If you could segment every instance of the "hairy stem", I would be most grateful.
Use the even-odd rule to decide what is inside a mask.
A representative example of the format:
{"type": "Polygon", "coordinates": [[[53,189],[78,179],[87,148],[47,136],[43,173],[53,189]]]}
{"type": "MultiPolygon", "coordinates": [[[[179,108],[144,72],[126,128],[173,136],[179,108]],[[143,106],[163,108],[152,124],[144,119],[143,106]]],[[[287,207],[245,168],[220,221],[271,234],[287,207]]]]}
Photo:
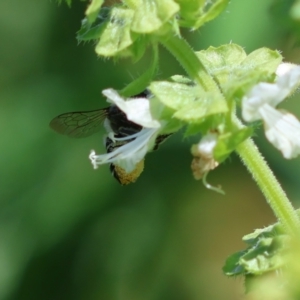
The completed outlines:
{"type": "Polygon", "coordinates": [[[252,175],[273,211],[276,216],[285,228],[287,232],[299,235],[300,231],[300,222],[297,216],[296,212],[293,207],[279,183],[256,146],[252,140],[249,139],[239,145],[236,150],[242,161],[252,175]]]}
{"type": "Polygon", "coordinates": [[[159,40],[160,43],[177,59],[180,64],[185,70],[190,77],[197,83],[201,85],[206,91],[219,90],[218,86],[211,76],[210,76],[202,63],[196,55],[188,43],[183,39],[177,36],[167,36],[169,37],[164,37],[159,40]]]}

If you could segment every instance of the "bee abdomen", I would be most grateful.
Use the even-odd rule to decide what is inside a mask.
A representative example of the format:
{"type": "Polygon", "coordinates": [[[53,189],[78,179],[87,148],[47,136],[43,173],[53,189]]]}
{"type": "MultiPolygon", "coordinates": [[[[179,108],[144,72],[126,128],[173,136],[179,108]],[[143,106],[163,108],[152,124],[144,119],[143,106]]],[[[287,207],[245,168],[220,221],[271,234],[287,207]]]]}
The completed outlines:
{"type": "MultiPolygon", "coordinates": [[[[116,180],[122,185],[126,185],[135,182],[142,172],[144,168],[144,160],[142,160],[136,165],[135,169],[128,173],[124,169],[119,166],[112,163],[110,165],[110,169],[111,173],[116,180]]],[[[123,145],[128,143],[128,141],[114,141],[108,137],[107,136],[105,144],[107,152],[108,153],[112,152],[117,148],[122,146],[123,145]]]]}
{"type": "Polygon", "coordinates": [[[128,173],[122,168],[121,167],[114,164],[110,164],[110,170],[115,179],[122,185],[126,185],[135,182],[142,172],[144,168],[144,160],[141,160],[136,166],[134,170],[128,173]]]}

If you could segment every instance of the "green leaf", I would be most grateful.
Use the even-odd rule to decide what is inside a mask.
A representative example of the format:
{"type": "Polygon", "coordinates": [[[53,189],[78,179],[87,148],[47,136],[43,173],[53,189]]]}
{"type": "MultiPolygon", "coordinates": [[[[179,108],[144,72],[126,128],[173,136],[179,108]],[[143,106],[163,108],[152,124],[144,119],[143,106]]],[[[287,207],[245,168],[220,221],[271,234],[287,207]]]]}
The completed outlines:
{"type": "Polygon", "coordinates": [[[171,20],[179,10],[179,5],[172,0],[125,0],[124,2],[134,11],[134,15],[131,29],[135,32],[140,33],[150,33],[158,30],[165,24],[171,20]]]}
{"type": "Polygon", "coordinates": [[[209,92],[204,91],[201,86],[195,84],[190,80],[182,76],[172,76],[169,81],[152,82],[150,86],[150,90],[159,100],[163,104],[174,112],[172,117],[179,119],[186,122],[200,123],[206,118],[212,115],[217,114],[224,113],[228,111],[227,103],[219,93],[209,92]]]}
{"type": "Polygon", "coordinates": [[[195,23],[193,25],[193,30],[197,29],[203,25],[204,24],[216,18],[227,6],[229,2],[229,0],[216,0],[214,1],[208,1],[207,0],[205,9],[200,17],[196,19],[195,23]]]}
{"type": "MultiPolygon", "coordinates": [[[[172,84],[181,82],[184,86],[184,83],[189,84],[193,84],[190,80],[182,76],[176,75],[171,78],[169,82],[152,82],[149,87],[149,91],[150,90],[154,97],[151,98],[150,105],[151,113],[153,117],[161,121],[163,126],[162,131],[163,134],[174,132],[180,129],[184,125],[182,121],[174,118],[173,116],[177,109],[174,109],[174,105],[167,105],[164,103],[168,103],[168,99],[166,99],[166,102],[161,101],[161,97],[165,99],[165,92],[164,85],[172,84]],[[160,96],[160,92],[162,93],[160,96]]],[[[168,90],[173,92],[173,95],[177,96],[176,95],[170,86],[168,86],[168,90]]]]}
{"type": "Polygon", "coordinates": [[[154,118],[160,121],[162,125],[161,134],[166,134],[175,132],[179,130],[184,124],[179,120],[173,118],[174,110],[162,104],[160,100],[156,97],[151,97],[150,106],[151,113],[154,118]]]}
{"type": "Polygon", "coordinates": [[[152,116],[156,119],[161,120],[171,120],[174,113],[174,110],[162,104],[162,102],[155,96],[151,98],[150,104],[150,108],[152,116]]]}
{"type": "Polygon", "coordinates": [[[239,263],[240,259],[246,252],[247,251],[241,251],[236,253],[235,253],[228,257],[225,264],[222,269],[225,275],[226,274],[228,276],[235,276],[243,274],[245,274],[245,270],[243,266],[239,263]]]}
{"type": "Polygon", "coordinates": [[[280,268],[284,266],[284,254],[286,250],[288,237],[284,232],[281,224],[277,223],[263,229],[259,229],[250,234],[246,235],[243,239],[249,246],[247,249],[236,253],[230,256],[226,261],[223,271],[227,276],[244,275],[260,275],[280,268]]]}
{"type": "Polygon", "coordinates": [[[172,109],[176,111],[177,110],[192,102],[196,99],[202,94],[205,93],[201,87],[196,85],[189,79],[179,75],[176,75],[171,77],[169,81],[151,82],[150,89],[153,94],[158,97],[163,104],[172,109]]]}
{"type": "Polygon", "coordinates": [[[146,35],[140,35],[135,33],[131,33],[132,40],[134,41],[130,46],[121,51],[116,54],[116,58],[124,58],[131,57],[134,63],[141,59],[145,52],[146,48],[149,43],[150,37],[146,35]]]}
{"type": "Polygon", "coordinates": [[[268,238],[260,239],[255,246],[255,248],[253,248],[240,258],[240,263],[245,269],[249,273],[255,275],[259,275],[278,269],[284,265],[284,261],[282,253],[279,253],[282,251],[281,246],[284,241],[284,238],[276,238],[268,238]]]}
{"type": "Polygon", "coordinates": [[[182,128],[185,124],[181,121],[177,119],[167,116],[168,114],[168,109],[165,109],[161,116],[160,120],[161,120],[162,127],[160,131],[160,134],[168,134],[176,132],[182,128]]]}
{"type": "Polygon", "coordinates": [[[230,81],[235,70],[240,68],[241,63],[247,58],[247,55],[242,47],[236,44],[227,44],[216,48],[211,46],[207,50],[203,50],[195,53],[204,65],[207,70],[222,87],[230,81]]]}
{"type": "Polygon", "coordinates": [[[223,97],[218,93],[208,92],[198,96],[194,101],[189,103],[185,105],[174,114],[174,117],[182,120],[188,122],[202,122],[204,118],[215,114],[226,113],[228,110],[227,104],[223,97]]]}
{"type": "Polygon", "coordinates": [[[188,1],[184,0],[175,0],[180,6],[180,13],[179,11],[180,19],[180,26],[192,28],[195,24],[197,20],[201,15],[205,6],[205,0],[192,0],[188,1]]]}
{"type": "Polygon", "coordinates": [[[127,48],[132,45],[136,37],[132,36],[130,30],[132,19],[134,14],[134,10],[117,7],[111,9],[109,21],[105,23],[105,27],[102,32],[100,39],[95,49],[97,54],[108,57],[114,56],[127,48]]]}
{"type": "Polygon", "coordinates": [[[245,69],[258,69],[258,70],[267,72],[271,74],[275,72],[278,66],[282,61],[282,57],[280,53],[277,51],[271,50],[267,48],[260,48],[250,53],[241,64],[241,67],[245,69]]]}
{"type": "Polygon", "coordinates": [[[218,142],[214,149],[214,157],[218,162],[222,162],[223,161],[235,150],[237,146],[252,135],[253,131],[251,127],[247,127],[234,132],[230,132],[219,136],[218,138],[218,142]]]}
{"type": "Polygon", "coordinates": [[[228,96],[234,95],[234,96],[239,98],[245,94],[252,86],[260,82],[273,82],[275,76],[275,72],[278,66],[282,62],[282,57],[278,51],[274,51],[267,48],[261,48],[256,50],[249,54],[241,64],[239,68],[234,71],[233,77],[235,81],[233,80],[227,84],[224,88],[224,93],[228,96]]]}
{"type": "Polygon", "coordinates": [[[77,38],[79,41],[83,41],[96,40],[100,38],[103,31],[107,25],[109,18],[111,8],[102,8],[96,20],[93,24],[90,24],[86,17],[82,22],[82,24],[80,29],[77,33],[77,38]]]}
{"type": "Polygon", "coordinates": [[[85,13],[86,16],[89,23],[93,23],[96,19],[103,3],[104,3],[104,0],[91,0],[91,2],[88,7],[85,13]]]}
{"type": "Polygon", "coordinates": [[[176,132],[181,129],[184,125],[180,120],[174,119],[172,119],[170,120],[164,124],[162,124],[162,128],[160,132],[160,134],[168,134],[176,132]]]}
{"type": "Polygon", "coordinates": [[[250,245],[255,245],[261,238],[265,238],[274,237],[274,236],[284,234],[284,231],[282,227],[283,226],[278,223],[276,223],[274,224],[261,229],[255,229],[255,231],[249,234],[246,235],[241,239],[245,242],[250,245]]]}
{"type": "Polygon", "coordinates": [[[180,18],[179,20],[180,26],[185,27],[191,28],[193,30],[197,29],[207,22],[217,17],[226,7],[230,0],[215,0],[211,1],[203,0],[188,0],[190,1],[182,0],[175,0],[180,6],[180,18]]]}
{"type": "Polygon", "coordinates": [[[278,51],[274,51],[266,48],[262,48],[254,51],[247,56],[243,49],[239,46],[234,44],[230,44],[226,45],[223,45],[217,48],[211,47],[207,49],[196,53],[199,58],[205,67],[218,83],[222,91],[227,99],[231,99],[234,97],[240,97],[251,87],[258,82],[264,81],[268,82],[274,80],[274,74],[276,69],[281,62],[282,58],[278,51]]]}

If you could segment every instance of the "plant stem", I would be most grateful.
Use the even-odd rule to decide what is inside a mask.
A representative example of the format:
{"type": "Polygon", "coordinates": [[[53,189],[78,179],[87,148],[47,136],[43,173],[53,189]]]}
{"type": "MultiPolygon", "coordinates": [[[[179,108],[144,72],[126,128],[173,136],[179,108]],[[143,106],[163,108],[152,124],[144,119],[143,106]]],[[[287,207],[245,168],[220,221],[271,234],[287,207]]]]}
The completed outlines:
{"type": "Polygon", "coordinates": [[[265,160],[254,143],[252,139],[248,139],[237,147],[236,151],[240,157],[242,161],[252,175],[273,211],[276,216],[281,223],[285,227],[286,231],[292,234],[299,235],[300,231],[300,222],[298,217],[291,203],[287,197],[281,186],[275,177],[272,171],[267,164],[265,160]]]}
{"type": "Polygon", "coordinates": [[[211,76],[210,76],[202,63],[196,55],[188,43],[183,39],[177,36],[169,36],[167,37],[162,37],[159,41],[178,61],[185,70],[190,77],[197,83],[203,87],[207,91],[220,91],[216,83],[211,76]]]}
{"type": "MultiPolygon", "coordinates": [[[[298,235],[300,234],[300,222],[290,202],[282,188],[264,159],[256,146],[252,140],[248,139],[239,145],[236,151],[258,185],[277,218],[283,225],[288,233],[298,235]]],[[[159,41],[178,61],[185,70],[192,80],[204,87],[208,91],[216,91],[221,92],[218,86],[212,77],[208,73],[204,66],[186,41],[177,36],[163,37],[159,41]]],[[[242,126],[240,121],[235,116],[233,121],[238,128],[242,126]]]]}

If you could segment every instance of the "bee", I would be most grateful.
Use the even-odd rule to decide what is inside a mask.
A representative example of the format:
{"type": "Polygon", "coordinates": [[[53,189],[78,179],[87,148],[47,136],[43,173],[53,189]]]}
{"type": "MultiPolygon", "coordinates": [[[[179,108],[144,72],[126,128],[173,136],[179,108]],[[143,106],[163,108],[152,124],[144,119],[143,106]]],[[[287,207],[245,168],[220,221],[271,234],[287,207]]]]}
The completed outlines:
{"type": "MultiPolygon", "coordinates": [[[[87,137],[101,130],[104,122],[107,122],[108,127],[113,131],[114,137],[119,138],[128,137],[137,133],[142,130],[142,126],[133,122],[128,120],[125,113],[119,109],[116,105],[110,105],[109,107],[88,111],[80,111],[64,113],[54,118],[50,123],[51,128],[58,133],[75,138],[82,138],[87,137]]],[[[124,169],[112,163],[110,165],[110,170],[115,179],[122,185],[126,185],[130,183],[135,182],[143,170],[144,166],[144,160],[142,160],[131,173],[126,173],[124,169]]],[[[130,139],[114,141],[109,137],[107,136],[105,140],[105,145],[107,153],[109,153],[135,139],[136,138],[130,139]]],[[[157,150],[159,145],[171,134],[166,134],[164,135],[159,135],[156,139],[153,150],[157,150]]],[[[149,97],[150,93],[146,90],[141,93],[131,97],[132,98],[149,97]]]]}

